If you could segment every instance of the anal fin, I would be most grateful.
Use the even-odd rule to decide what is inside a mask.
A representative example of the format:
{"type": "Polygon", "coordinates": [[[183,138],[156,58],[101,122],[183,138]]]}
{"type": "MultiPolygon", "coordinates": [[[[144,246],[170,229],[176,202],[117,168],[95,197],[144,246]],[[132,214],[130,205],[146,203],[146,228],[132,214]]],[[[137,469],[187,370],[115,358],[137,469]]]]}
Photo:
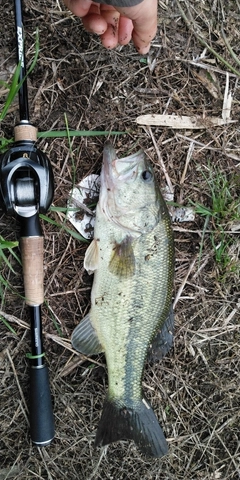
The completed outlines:
{"type": "Polygon", "coordinates": [[[71,339],[72,345],[74,349],[88,356],[95,355],[105,351],[100,343],[96,332],[91,322],[90,318],[90,314],[87,314],[79,324],[74,330],[71,339]]]}
{"type": "Polygon", "coordinates": [[[174,331],[174,316],[173,307],[171,306],[169,313],[165,321],[160,330],[159,329],[152,341],[148,351],[148,360],[153,362],[160,360],[165,357],[173,345],[174,331]]]}

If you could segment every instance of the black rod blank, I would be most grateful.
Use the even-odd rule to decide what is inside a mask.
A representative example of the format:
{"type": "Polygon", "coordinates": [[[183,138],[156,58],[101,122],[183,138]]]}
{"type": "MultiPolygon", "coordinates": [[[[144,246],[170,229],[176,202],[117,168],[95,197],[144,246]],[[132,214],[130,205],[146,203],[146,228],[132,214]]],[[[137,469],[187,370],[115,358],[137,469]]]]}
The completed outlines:
{"type": "Polygon", "coordinates": [[[29,122],[29,116],[28,97],[26,75],[25,56],[24,51],[25,47],[24,46],[23,21],[22,10],[22,4],[21,0],[14,0],[15,14],[16,35],[17,55],[17,64],[20,65],[19,83],[21,84],[19,91],[19,108],[20,122],[24,121],[29,122]]]}

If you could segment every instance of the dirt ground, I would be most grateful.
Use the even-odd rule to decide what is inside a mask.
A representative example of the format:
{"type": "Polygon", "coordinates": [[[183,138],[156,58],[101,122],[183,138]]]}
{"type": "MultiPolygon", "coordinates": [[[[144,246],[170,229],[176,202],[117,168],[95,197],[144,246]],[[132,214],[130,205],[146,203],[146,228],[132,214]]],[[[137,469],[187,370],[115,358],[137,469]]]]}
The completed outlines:
{"type": "MultiPolygon", "coordinates": [[[[91,279],[83,269],[83,259],[87,244],[77,240],[64,229],[42,220],[45,243],[45,303],[42,309],[45,347],[51,381],[56,429],[55,439],[49,447],[39,449],[32,445],[29,437],[28,410],[29,369],[26,354],[30,348],[29,319],[24,300],[21,267],[9,251],[4,251],[14,271],[1,259],[1,276],[0,364],[1,380],[0,413],[1,430],[0,443],[0,479],[113,480],[236,480],[240,478],[240,346],[239,249],[240,214],[239,205],[240,182],[239,127],[240,101],[239,81],[240,69],[240,1],[212,0],[181,1],[159,0],[159,28],[148,57],[140,56],[131,45],[111,51],[104,50],[96,36],[87,34],[82,28],[81,21],[70,14],[58,0],[24,0],[24,19],[26,35],[26,58],[29,65],[34,57],[36,27],[40,28],[40,50],[37,64],[28,81],[31,120],[41,131],[66,129],[66,122],[70,129],[127,132],[123,135],[112,135],[112,141],[120,155],[132,148],[144,147],[163,189],[168,176],[174,188],[174,201],[180,206],[203,205],[212,212],[206,222],[206,215],[197,212],[193,221],[173,222],[176,253],[176,267],[173,297],[175,306],[175,333],[174,346],[163,361],[146,366],[143,382],[144,391],[159,419],[169,444],[169,454],[162,459],[150,460],[141,455],[133,443],[123,441],[102,449],[94,449],[94,439],[107,387],[107,375],[104,356],[100,356],[88,361],[71,349],[70,338],[73,329],[89,309],[91,279]],[[172,114],[203,118],[203,129],[175,129],[159,126],[140,126],[135,122],[138,116],[148,114],[172,114]],[[230,91],[232,96],[230,116],[235,122],[213,128],[207,117],[222,118],[223,102],[230,91]],[[216,197],[225,199],[216,212],[216,197]],[[9,330],[3,320],[7,320],[15,333],[9,330]]],[[[44,138],[39,141],[39,148],[46,152],[51,161],[55,182],[54,206],[65,207],[71,187],[91,172],[100,173],[104,136],[72,138],[44,138]]],[[[9,80],[15,64],[15,45],[13,5],[9,0],[0,0],[0,79],[9,80]]],[[[0,126],[1,137],[11,138],[18,119],[17,98],[0,126]]],[[[7,240],[17,240],[19,229],[17,221],[6,216],[1,209],[0,223],[2,237],[7,240]]],[[[62,212],[52,210],[48,215],[51,220],[71,228],[62,212]]],[[[0,87],[1,109],[7,97],[3,83],[0,87]]]]}

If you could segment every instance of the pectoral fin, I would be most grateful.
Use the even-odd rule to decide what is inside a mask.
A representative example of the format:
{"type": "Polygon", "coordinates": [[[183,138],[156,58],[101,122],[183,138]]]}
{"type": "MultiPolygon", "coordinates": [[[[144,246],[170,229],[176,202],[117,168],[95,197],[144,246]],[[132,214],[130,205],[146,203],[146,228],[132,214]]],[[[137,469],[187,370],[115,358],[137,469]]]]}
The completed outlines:
{"type": "Polygon", "coordinates": [[[87,271],[90,275],[91,274],[98,268],[99,256],[99,251],[98,242],[95,238],[90,244],[87,249],[85,254],[84,263],[84,267],[87,271]]]}
{"type": "Polygon", "coordinates": [[[113,249],[112,254],[109,265],[109,271],[115,275],[119,277],[126,277],[124,278],[131,277],[135,272],[135,258],[133,249],[132,245],[132,241],[133,241],[131,237],[127,237],[120,243],[116,243],[113,249]]]}
{"type": "Polygon", "coordinates": [[[103,348],[98,339],[97,334],[91,322],[89,313],[84,318],[74,330],[71,339],[72,344],[74,349],[88,356],[95,355],[103,352],[103,348]]]}

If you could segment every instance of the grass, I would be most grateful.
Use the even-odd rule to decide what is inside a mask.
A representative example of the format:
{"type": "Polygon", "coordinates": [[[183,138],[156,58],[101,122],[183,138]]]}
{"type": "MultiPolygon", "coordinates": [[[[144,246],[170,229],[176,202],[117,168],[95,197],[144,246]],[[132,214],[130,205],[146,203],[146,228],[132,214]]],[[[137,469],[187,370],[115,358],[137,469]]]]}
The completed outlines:
{"type": "Polygon", "coordinates": [[[40,30],[36,29],[35,44],[34,52],[34,57],[30,66],[26,73],[26,76],[21,80],[23,81],[19,82],[19,77],[21,69],[21,63],[20,61],[16,67],[11,83],[9,85],[5,82],[4,81],[4,86],[8,88],[9,90],[4,106],[1,113],[0,114],[0,122],[3,121],[8,112],[9,108],[12,104],[12,103],[19,91],[24,82],[31,73],[35,67],[37,63],[37,58],[38,60],[40,46],[39,45],[39,31],[40,30]]]}
{"type": "Polygon", "coordinates": [[[14,271],[11,264],[8,259],[4,251],[7,250],[20,264],[20,260],[19,258],[16,254],[14,250],[19,245],[18,241],[10,241],[4,240],[4,239],[1,235],[0,237],[0,260],[4,261],[10,270],[14,271]]]}
{"type": "MultiPolygon", "coordinates": [[[[18,255],[16,254],[15,249],[18,248],[18,241],[9,241],[5,240],[1,235],[0,238],[0,266],[2,270],[5,264],[10,271],[15,275],[15,271],[12,265],[12,261],[8,259],[11,255],[17,262],[21,264],[21,261],[18,255]]],[[[12,288],[8,280],[0,273],[0,294],[2,306],[3,309],[4,303],[4,295],[8,289],[9,290],[12,291],[12,288]]],[[[16,334],[15,330],[11,326],[7,320],[0,314],[0,319],[5,325],[12,333],[16,334]]]]}
{"type": "Polygon", "coordinates": [[[15,335],[17,335],[16,331],[13,328],[10,324],[6,319],[6,318],[3,317],[5,316],[0,315],[0,319],[8,330],[15,335]]]}
{"type": "MultiPolygon", "coordinates": [[[[9,259],[9,254],[13,257],[14,257],[17,262],[21,264],[21,261],[18,255],[16,254],[15,250],[18,246],[18,241],[9,241],[5,240],[1,235],[0,238],[0,264],[2,269],[3,267],[3,263],[5,263],[8,268],[14,273],[15,273],[14,269],[13,269],[11,261],[9,259]]],[[[7,288],[11,288],[8,281],[4,278],[2,274],[0,274],[0,292],[1,298],[3,294],[2,287],[3,286],[7,288]]]]}
{"type": "MultiPolygon", "coordinates": [[[[205,218],[200,253],[200,257],[202,253],[202,248],[207,227],[211,224],[211,230],[210,237],[211,243],[214,253],[215,259],[220,268],[222,276],[226,270],[230,268],[231,259],[229,255],[229,247],[235,243],[235,234],[230,232],[232,226],[235,222],[240,220],[240,203],[237,192],[238,186],[238,177],[229,179],[225,173],[217,169],[215,170],[209,165],[206,174],[202,174],[208,186],[210,194],[210,206],[208,207],[202,204],[191,202],[191,203],[195,208],[195,212],[205,218]]],[[[231,268],[235,268],[234,264],[231,268]]]]}
{"type": "MultiPolygon", "coordinates": [[[[184,1],[188,14],[186,14],[180,4],[179,0],[177,0],[177,4],[182,17],[192,34],[195,35],[200,43],[227,69],[235,74],[240,78],[240,71],[231,64],[210,45],[210,42],[207,42],[203,35],[200,32],[201,30],[195,21],[191,13],[191,9],[188,1],[184,0],[184,1]]],[[[223,38],[231,58],[239,67],[240,63],[239,59],[233,50],[225,34],[224,30],[222,25],[221,30],[221,34],[223,38]]]]}
{"type": "MultiPolygon", "coordinates": [[[[66,218],[65,214],[64,216],[63,223],[61,223],[57,222],[47,215],[41,214],[38,216],[44,221],[59,228],[59,231],[63,230],[73,237],[75,239],[81,242],[88,243],[90,243],[76,231],[71,229],[65,225],[66,218]]],[[[68,211],[68,208],[64,208],[60,207],[61,208],[55,207],[50,207],[50,212],[52,211],[59,212],[63,213],[68,211]]]]}
{"type": "MultiPolygon", "coordinates": [[[[67,115],[64,113],[64,117],[66,128],[65,130],[38,132],[38,139],[48,138],[53,139],[66,137],[68,140],[69,151],[72,162],[72,179],[73,185],[75,184],[76,174],[72,151],[72,143],[75,137],[93,137],[102,136],[121,135],[127,132],[109,131],[101,131],[73,130],[69,129],[67,115]]],[[[21,67],[21,62],[17,65],[10,84],[6,82],[0,81],[0,85],[4,85],[9,91],[0,115],[0,122],[4,120],[11,106],[23,83],[36,66],[40,48],[39,39],[39,32],[36,28],[35,52],[33,60],[28,70],[25,78],[19,83],[19,78],[21,67]]],[[[21,261],[15,253],[13,249],[18,246],[18,242],[9,242],[0,237],[0,260],[4,261],[10,270],[14,271],[10,261],[8,259],[4,252],[5,248],[9,251],[17,261],[21,263],[21,261]]],[[[88,241],[74,230],[73,230],[66,226],[66,215],[62,223],[57,222],[46,215],[41,214],[40,218],[44,221],[59,228],[59,230],[64,230],[76,240],[86,243],[88,241]]],[[[0,143],[0,154],[6,152],[9,146],[13,143],[13,139],[7,139],[1,136],[0,143]]],[[[57,212],[66,213],[69,208],[56,207],[52,206],[49,212],[57,212]]],[[[0,274],[0,286],[10,287],[9,283],[0,274]]]]}
{"type": "Polygon", "coordinates": [[[93,137],[102,136],[121,135],[126,134],[126,132],[114,131],[106,131],[88,130],[90,131],[84,130],[72,130],[68,128],[66,130],[48,131],[44,132],[40,132],[38,133],[38,137],[39,139],[44,138],[60,138],[67,137],[65,138],[80,137],[93,137]]]}
{"type": "MultiPolygon", "coordinates": [[[[57,480],[140,480],[238,480],[240,475],[239,414],[240,397],[239,380],[240,363],[239,286],[239,269],[230,273],[239,252],[238,208],[234,209],[239,193],[239,155],[240,133],[236,124],[179,133],[168,128],[152,127],[151,131],[136,125],[137,115],[162,113],[195,116],[221,116],[227,73],[229,73],[229,89],[232,93],[231,119],[238,119],[240,110],[239,78],[198,40],[183,20],[176,2],[159,1],[158,34],[151,47],[152,58],[156,60],[154,70],[139,63],[139,56],[132,45],[110,51],[103,49],[97,37],[86,33],[78,19],[69,15],[61,3],[45,1],[24,0],[28,41],[27,60],[31,61],[36,25],[39,24],[41,44],[36,73],[31,75],[29,91],[31,114],[34,123],[47,132],[54,130],[55,137],[39,138],[40,146],[51,160],[55,179],[54,206],[42,223],[44,234],[44,274],[46,303],[42,307],[43,338],[49,369],[56,424],[56,437],[48,449],[37,449],[29,442],[28,413],[23,397],[28,398],[29,376],[25,355],[30,341],[28,313],[23,299],[21,269],[8,249],[2,249],[15,271],[10,270],[2,258],[1,274],[15,292],[6,287],[1,315],[15,331],[16,335],[0,320],[1,409],[1,454],[0,479],[30,480],[34,478],[57,480]],[[72,131],[91,131],[132,132],[125,136],[113,136],[114,144],[121,157],[137,140],[152,162],[159,182],[164,187],[163,163],[175,189],[175,201],[182,205],[193,199],[200,212],[193,222],[173,223],[176,251],[176,267],[174,292],[175,310],[174,347],[163,361],[147,365],[143,378],[145,394],[152,405],[167,437],[170,454],[160,460],[151,460],[141,456],[133,443],[125,441],[114,444],[103,450],[94,448],[94,439],[107,387],[107,374],[104,356],[88,360],[72,351],[70,339],[73,329],[88,312],[91,292],[91,279],[84,270],[83,261],[87,244],[80,241],[63,228],[67,199],[73,183],[72,161],[69,155],[69,140],[64,119],[65,111],[72,131]],[[218,87],[218,98],[214,98],[195,73],[203,67],[215,77],[218,87]],[[221,267],[216,257],[218,252],[222,263],[224,255],[228,256],[224,279],[219,280],[221,267]],[[197,261],[202,238],[203,244],[201,259],[197,261]],[[156,140],[155,147],[150,132],[156,140]],[[64,136],[57,135],[64,129],[64,136]],[[59,90],[58,79],[63,88],[59,90]],[[212,234],[216,251],[211,241],[212,234]]],[[[194,23],[207,43],[223,58],[239,70],[219,33],[225,16],[224,31],[234,52],[238,53],[240,12],[239,1],[217,0],[213,2],[189,2],[194,23]]],[[[84,176],[100,171],[104,136],[70,137],[77,184],[84,176]]],[[[11,131],[13,121],[19,115],[14,103],[1,125],[2,133],[11,131]]],[[[13,227],[12,219],[1,213],[1,237],[8,239],[13,227]]],[[[3,8],[0,12],[0,19],[9,32],[10,43],[13,36],[13,19],[3,8]]],[[[12,59],[8,36],[0,31],[0,43],[12,59]]],[[[187,2],[181,1],[181,7],[186,11],[187,2]]]]}

